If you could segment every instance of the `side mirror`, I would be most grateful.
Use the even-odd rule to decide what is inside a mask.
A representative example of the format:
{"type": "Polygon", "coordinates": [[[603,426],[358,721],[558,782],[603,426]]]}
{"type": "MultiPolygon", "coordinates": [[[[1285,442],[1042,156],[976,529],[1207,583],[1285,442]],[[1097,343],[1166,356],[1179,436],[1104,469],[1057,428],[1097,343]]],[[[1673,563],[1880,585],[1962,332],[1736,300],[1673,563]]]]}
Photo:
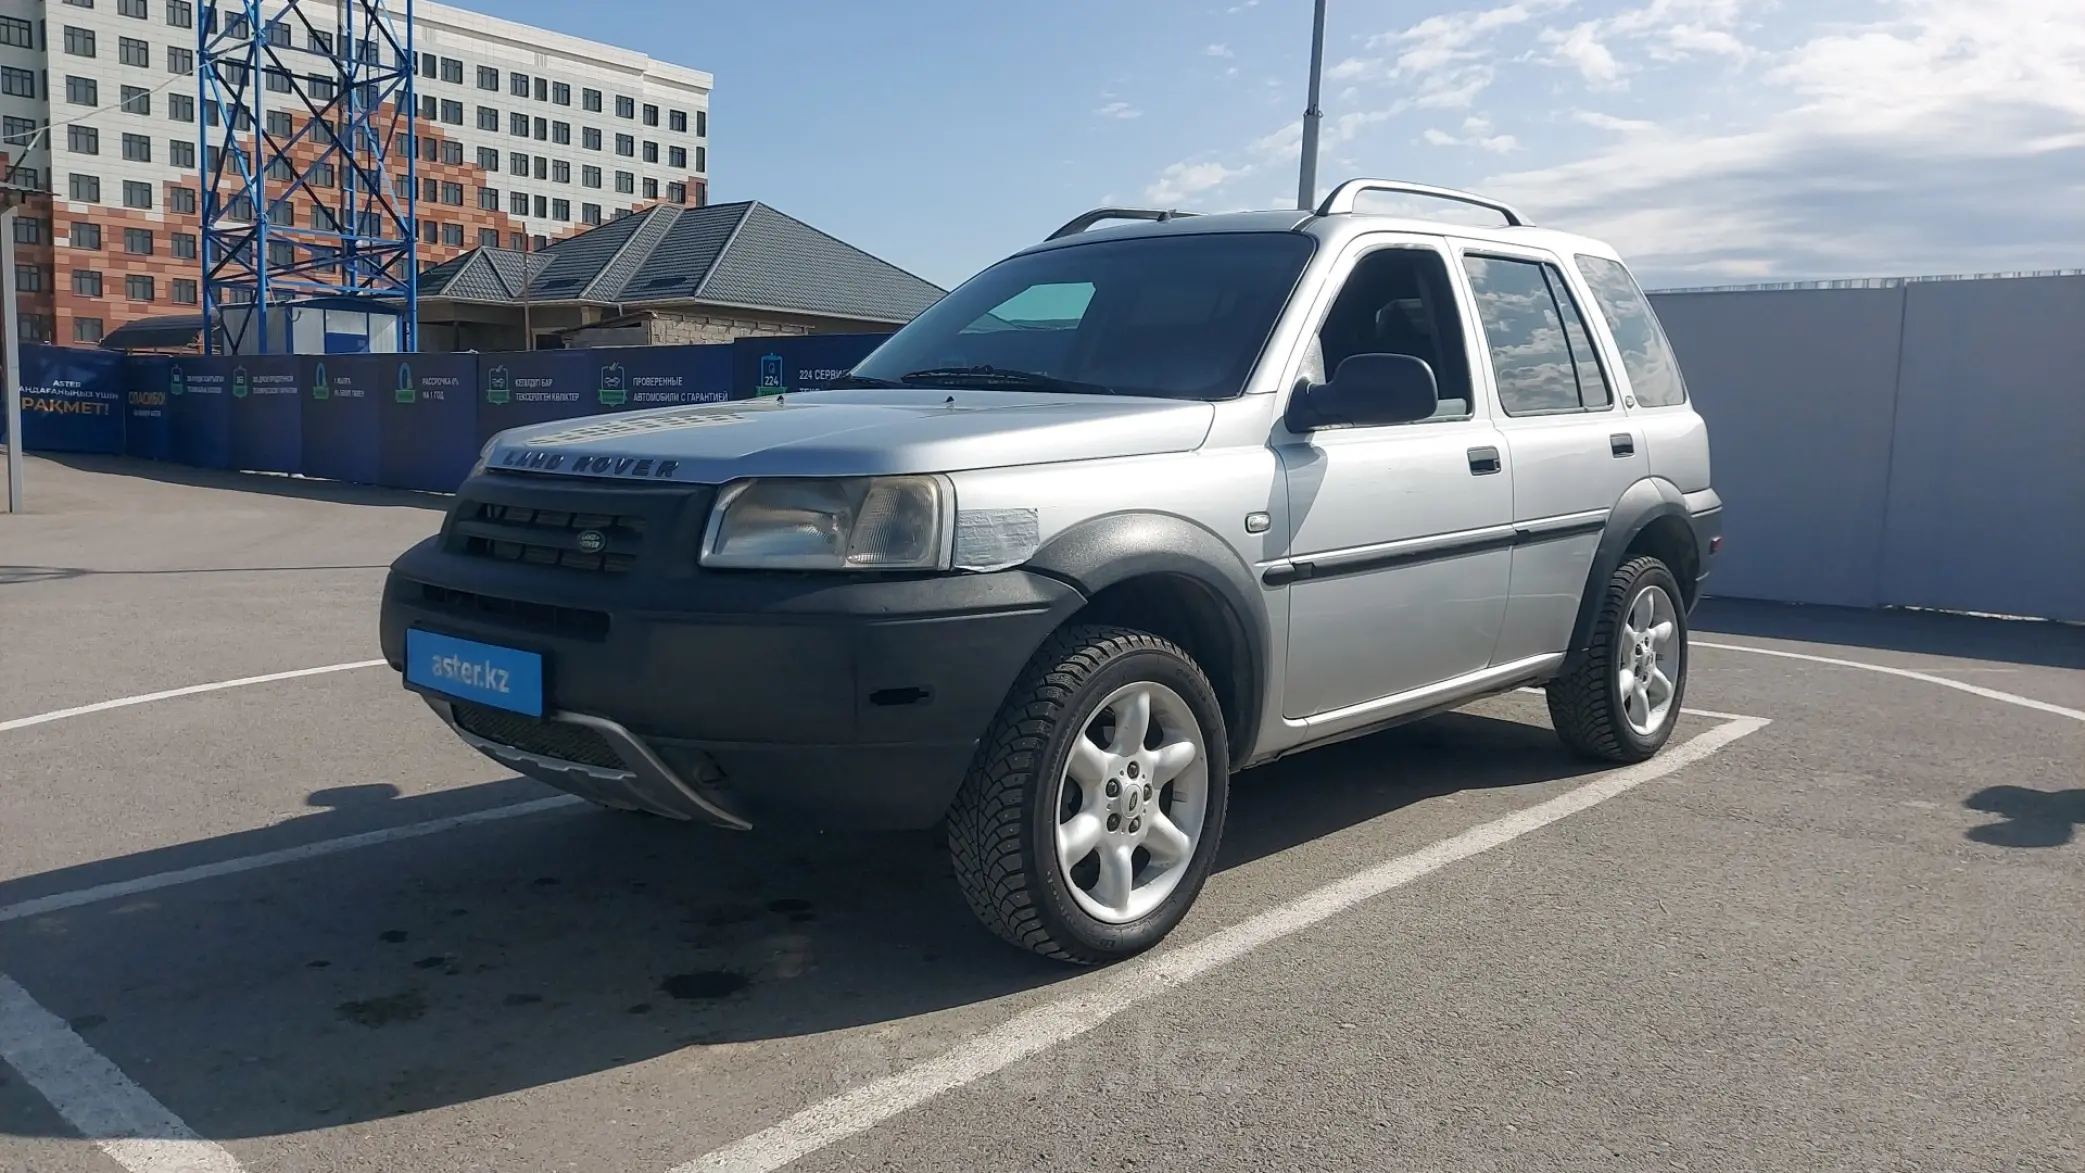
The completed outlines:
{"type": "Polygon", "coordinates": [[[1286,422],[1291,431],[1300,433],[1338,425],[1375,426],[1414,422],[1432,417],[1439,407],[1437,380],[1430,366],[1421,359],[1399,354],[1357,354],[1343,360],[1329,383],[1301,385],[1291,397],[1286,422]]]}

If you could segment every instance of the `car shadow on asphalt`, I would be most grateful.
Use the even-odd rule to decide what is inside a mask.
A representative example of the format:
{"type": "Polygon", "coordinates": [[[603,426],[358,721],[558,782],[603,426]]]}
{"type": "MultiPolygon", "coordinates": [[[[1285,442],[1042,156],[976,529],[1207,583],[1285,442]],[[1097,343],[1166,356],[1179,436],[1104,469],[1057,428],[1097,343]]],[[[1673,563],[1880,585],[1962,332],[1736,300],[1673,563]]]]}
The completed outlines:
{"type": "Polygon", "coordinates": [[[1973,828],[1965,833],[1970,840],[1987,845],[2014,848],[2043,848],[2063,846],[2076,841],[2079,826],[2085,825],[2085,788],[2051,792],[2010,785],[1985,788],[1964,801],[1967,809],[1998,816],[2001,821],[1973,828]]]}
{"type": "Polygon", "coordinates": [[[1701,602],[1689,620],[1696,636],[1730,635],[1892,651],[1940,657],[2085,670],[2085,625],[2031,620],[2012,620],[1933,612],[1798,605],[1710,597],[1701,602]]]}
{"type": "MultiPolygon", "coordinates": [[[[296,1133],[465,1104],[717,1044],[784,1046],[805,1036],[969,1007],[1060,983],[1082,972],[1009,948],[978,927],[955,888],[936,834],[744,836],[585,807],[572,807],[133,895],[0,925],[0,967],[204,1136],[224,1140],[296,1133]]],[[[1283,761],[1237,778],[1219,869],[1233,869],[1438,795],[1554,783],[1588,773],[1544,727],[1460,711],[1283,761]]],[[[267,828],[0,884],[1,904],[544,796],[535,784],[517,780],[405,798],[378,786],[316,793],[317,813],[267,828]]],[[[803,1040],[795,1064],[836,1091],[850,1079],[829,1039],[803,1040]]],[[[0,1116],[0,1136],[49,1129],[20,1113],[0,1116]]]]}
{"type": "Polygon", "coordinates": [[[446,512],[453,499],[448,495],[305,477],[230,470],[208,469],[131,457],[62,453],[37,453],[38,458],[80,471],[131,477],[175,485],[246,492],[289,498],[348,504],[418,508],[446,512]]]}

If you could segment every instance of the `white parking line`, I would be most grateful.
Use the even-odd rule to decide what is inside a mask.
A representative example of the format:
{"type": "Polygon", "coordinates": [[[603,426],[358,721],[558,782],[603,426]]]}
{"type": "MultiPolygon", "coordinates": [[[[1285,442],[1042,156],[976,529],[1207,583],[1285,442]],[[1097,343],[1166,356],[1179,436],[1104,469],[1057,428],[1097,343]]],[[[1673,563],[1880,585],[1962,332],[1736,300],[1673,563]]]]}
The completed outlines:
{"type": "Polygon", "coordinates": [[[2000,702],[2085,722],[2085,712],[2022,696],[1922,672],[1864,662],[1742,645],[1694,641],[1692,646],[1717,650],[1739,652],[1861,670],[1925,682],[2000,702]]]}
{"type": "Polygon", "coordinates": [[[15,719],[0,721],[0,733],[84,715],[175,698],[279,681],[302,678],[381,665],[386,662],[380,659],[344,663],[209,683],[122,698],[15,719]]]}
{"type": "Polygon", "coordinates": [[[1692,765],[1768,724],[1764,718],[1742,718],[1713,728],[1647,762],[1612,772],[1566,793],[1318,889],[1195,942],[1120,965],[1091,978],[1078,993],[1046,1003],[907,1071],[871,1082],[799,1112],[769,1128],[674,1169],[671,1173],[769,1173],[946,1093],[1097,1028],[1126,1009],[1373,898],[1692,765]]]}
{"type": "Polygon", "coordinates": [[[294,847],[65,892],[0,907],[0,924],[213,878],[326,856],[376,845],[432,835],[464,827],[499,821],[580,804],[584,801],[571,795],[555,795],[545,798],[302,845],[294,847]]]}
{"type": "MultiPolygon", "coordinates": [[[[1743,715],[1688,707],[1681,708],[1682,714],[1710,719],[1726,721],[1739,721],[1756,719],[1743,715]]],[[[1546,689],[1531,687],[1524,687],[1514,691],[1531,695],[1546,696],[1546,689]]]]}
{"type": "Polygon", "coordinates": [[[68,1024],[34,1001],[19,984],[0,973],[0,1057],[48,1101],[64,1120],[130,1173],[241,1173],[242,1167],[225,1148],[201,1138],[180,1119],[85,1042],[68,1024]]]}

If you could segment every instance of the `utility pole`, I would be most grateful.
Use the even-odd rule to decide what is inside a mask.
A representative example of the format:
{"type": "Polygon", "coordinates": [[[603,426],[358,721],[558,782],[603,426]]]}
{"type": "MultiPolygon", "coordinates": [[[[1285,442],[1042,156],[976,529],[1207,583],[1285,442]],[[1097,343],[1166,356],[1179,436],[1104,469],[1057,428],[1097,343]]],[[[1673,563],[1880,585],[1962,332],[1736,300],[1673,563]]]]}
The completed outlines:
{"type": "Polygon", "coordinates": [[[17,303],[15,229],[18,205],[8,192],[4,209],[0,209],[0,298],[4,298],[4,329],[5,421],[8,440],[8,500],[10,513],[23,513],[23,467],[27,459],[22,426],[22,396],[19,359],[19,315],[17,303]]]}
{"type": "Polygon", "coordinates": [[[1298,204],[1299,210],[1310,211],[1315,207],[1316,174],[1319,138],[1321,81],[1327,0],[1315,0],[1313,32],[1307,107],[1303,121],[1298,204]]]}
{"type": "Polygon", "coordinates": [[[535,348],[532,324],[531,299],[532,272],[530,263],[533,249],[533,238],[524,225],[522,254],[521,259],[522,306],[524,317],[524,336],[522,350],[532,352],[535,348]]]}

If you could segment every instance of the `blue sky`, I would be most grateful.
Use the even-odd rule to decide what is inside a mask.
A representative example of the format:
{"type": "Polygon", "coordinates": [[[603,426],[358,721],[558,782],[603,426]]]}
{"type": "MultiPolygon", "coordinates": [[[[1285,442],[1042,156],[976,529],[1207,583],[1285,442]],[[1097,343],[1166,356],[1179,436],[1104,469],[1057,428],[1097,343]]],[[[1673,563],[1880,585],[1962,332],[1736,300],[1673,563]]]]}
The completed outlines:
{"type": "MultiPolygon", "coordinates": [[[[2085,0],[1330,0],[1322,183],[1359,173],[1474,188],[1517,201],[1536,221],[1611,239],[1654,286],[2085,267],[2085,0]]],[[[757,198],[938,283],[949,286],[1089,207],[1114,202],[1206,210],[1292,206],[1308,50],[1310,0],[1059,0],[1046,6],[991,0],[773,0],[761,5],[694,0],[464,0],[466,6],[643,50],[714,74],[710,160],[714,200],[757,198]]]]}

